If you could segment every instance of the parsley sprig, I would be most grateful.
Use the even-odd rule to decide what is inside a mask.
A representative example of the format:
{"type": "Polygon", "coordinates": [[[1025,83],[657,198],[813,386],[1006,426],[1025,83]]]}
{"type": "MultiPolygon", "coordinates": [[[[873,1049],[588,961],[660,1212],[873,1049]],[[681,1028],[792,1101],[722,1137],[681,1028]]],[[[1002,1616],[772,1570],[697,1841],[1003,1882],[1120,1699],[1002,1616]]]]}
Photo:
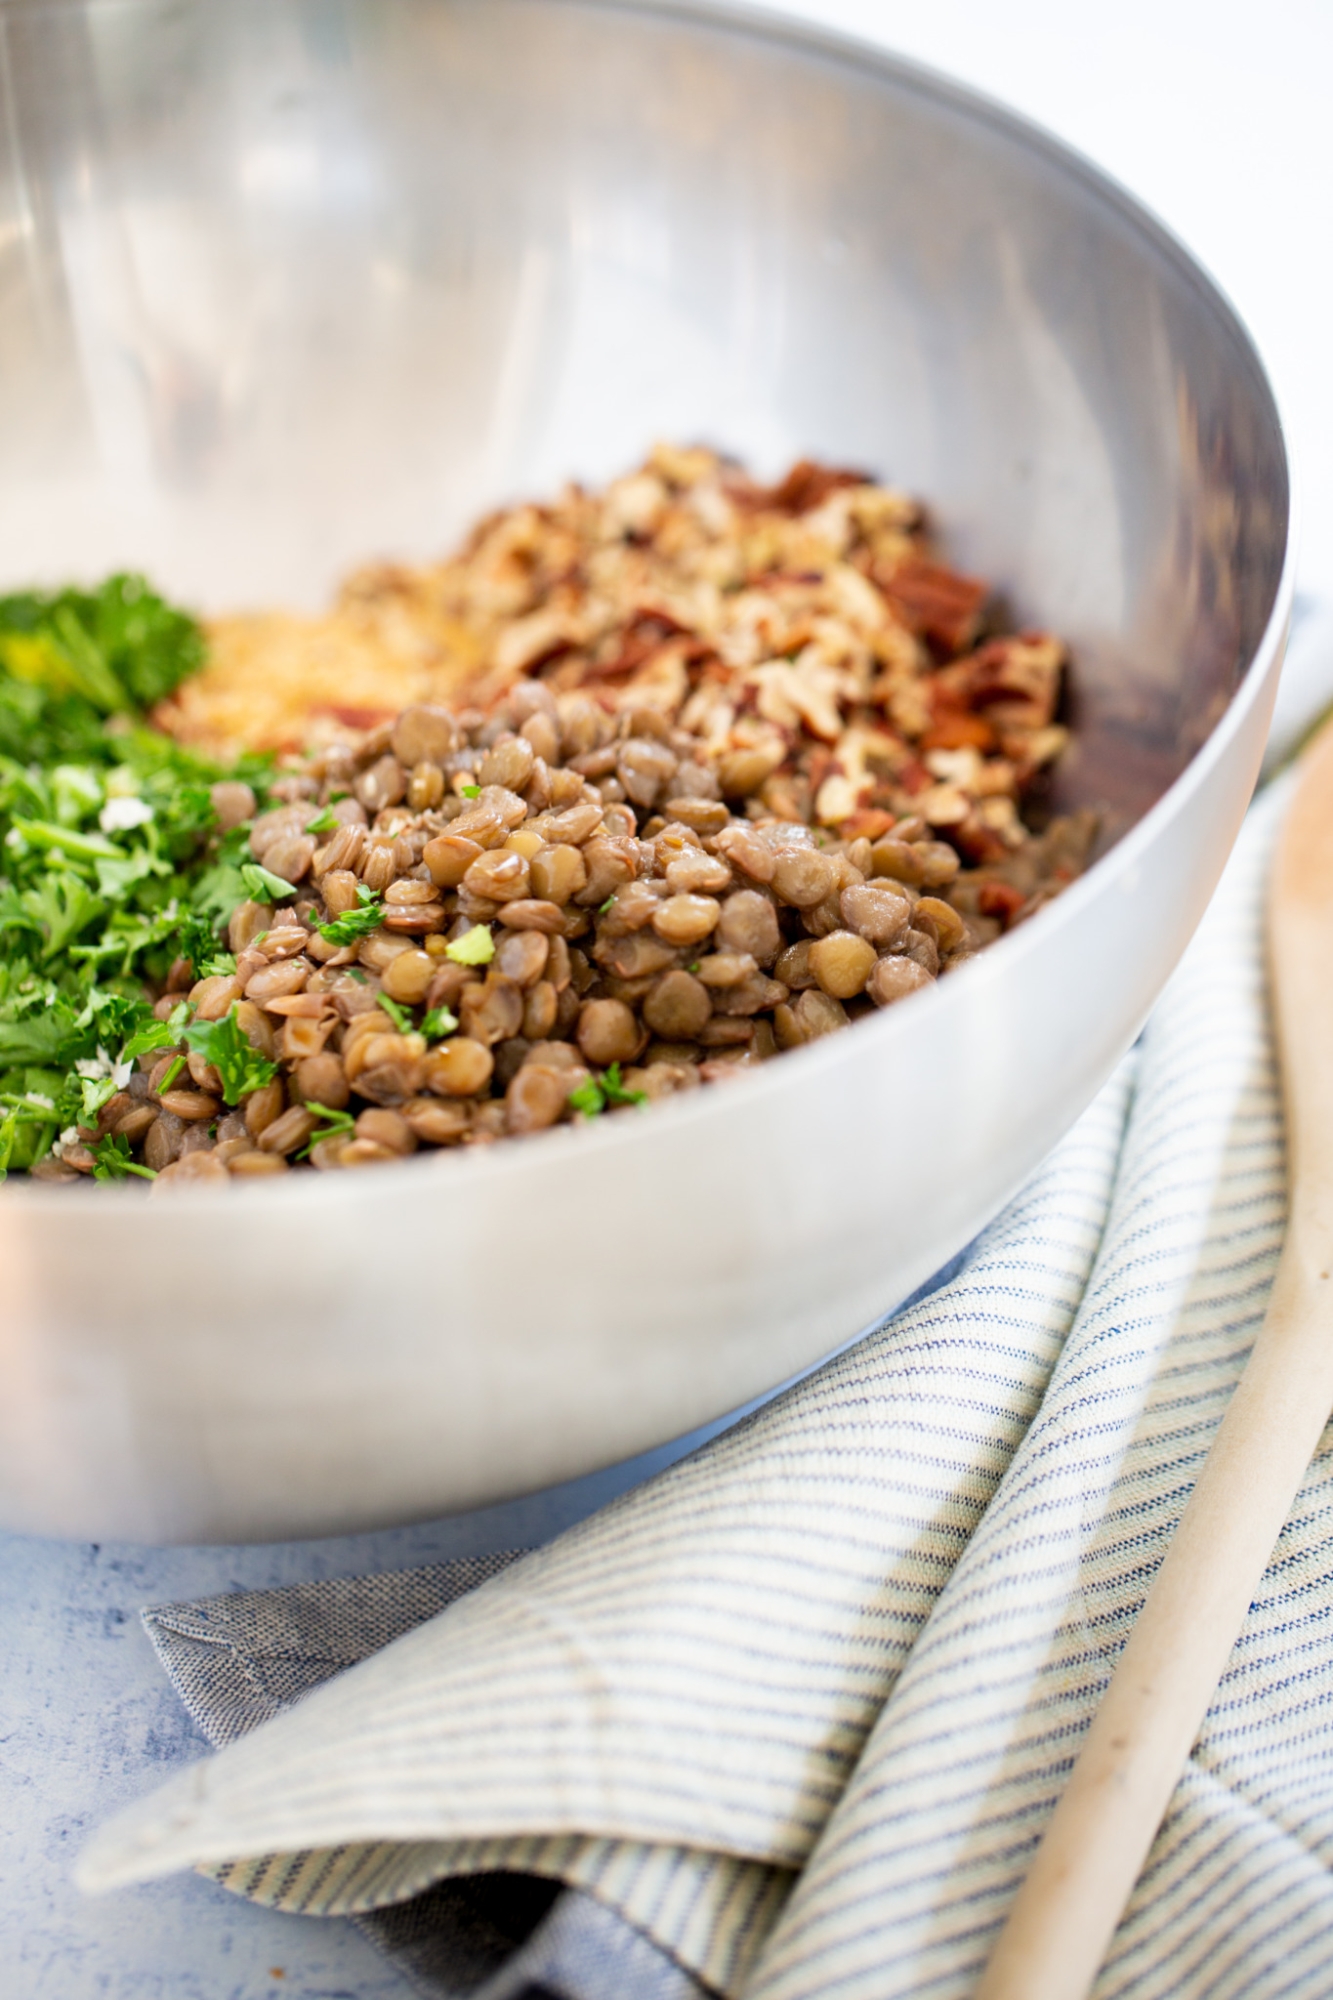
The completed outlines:
{"type": "MultiPolygon", "coordinates": [[[[269,760],[246,758],[228,769],[150,727],[146,714],[204,659],[204,637],[195,621],[157,596],[140,577],[116,576],[92,591],[24,592],[0,598],[0,1173],[29,1168],[45,1155],[60,1130],[91,1124],[116,1087],[110,1071],[137,1057],[178,1047],[189,1009],[156,1022],[149,993],[160,989],[174,960],[185,958],[198,978],[233,969],[218,929],[247,894],[248,826],[221,831],[209,788],[224,776],[248,782],[265,808],[269,760]]],[[[104,1174],[119,1178],[126,1147],[98,1142],[104,1174]]]]}
{"type": "Polygon", "coordinates": [[[178,937],[179,956],[190,961],[196,979],[235,972],[236,960],[233,954],[221,950],[215,925],[207,916],[191,910],[182,920],[178,937]]]}
{"type": "Polygon", "coordinates": [[[296,885],[273,873],[255,861],[245,861],[240,866],[240,876],[250,898],[259,903],[271,903],[296,895],[296,885]]]}
{"type": "Polygon", "coordinates": [[[343,1135],[351,1135],[355,1129],[355,1117],[345,1110],[333,1109],[314,1101],[307,1101],[304,1108],[319,1120],[320,1124],[297,1157],[307,1158],[315,1146],[325,1139],[343,1135]]]}
{"type": "Polygon", "coordinates": [[[123,1180],[129,1175],[151,1180],[156,1178],[156,1171],[136,1162],[130,1157],[130,1141],[123,1135],[108,1134],[102,1140],[92,1143],[89,1148],[94,1158],[93,1178],[100,1181],[123,1180]]]}
{"type": "Polygon", "coordinates": [[[428,1011],[419,1024],[413,1019],[410,1009],[396,1002],[381,991],[376,997],[378,1004],[389,1016],[401,1034],[420,1033],[430,1040],[439,1040],[454,1032],[459,1024],[457,1018],[447,1006],[440,1006],[428,1011]]]}
{"type": "Polygon", "coordinates": [[[251,1044],[240,1027],[233,1007],[221,1020],[191,1023],[184,1031],[184,1039],[192,1050],[203,1055],[205,1060],[216,1069],[221,1080],[224,1102],[234,1107],[241,1098],[271,1082],[278,1073],[278,1065],[264,1058],[251,1044]]]}
{"type": "Polygon", "coordinates": [[[626,1089],[623,1084],[620,1064],[616,1062],[608,1066],[599,1078],[591,1076],[569,1093],[568,1102],[579,1115],[586,1119],[600,1115],[608,1105],[642,1105],[647,1102],[646,1092],[626,1089]]]}
{"type": "Polygon", "coordinates": [[[123,1061],[177,1045],[191,1013],[189,1002],[182,999],[163,1022],[152,1018],[125,1042],[122,1052],[123,1061]]]}
{"type": "Polygon", "coordinates": [[[358,906],[316,926],[319,933],[326,941],[340,947],[353,944],[380,927],[384,906],[382,900],[363,884],[357,883],[358,906]]]}

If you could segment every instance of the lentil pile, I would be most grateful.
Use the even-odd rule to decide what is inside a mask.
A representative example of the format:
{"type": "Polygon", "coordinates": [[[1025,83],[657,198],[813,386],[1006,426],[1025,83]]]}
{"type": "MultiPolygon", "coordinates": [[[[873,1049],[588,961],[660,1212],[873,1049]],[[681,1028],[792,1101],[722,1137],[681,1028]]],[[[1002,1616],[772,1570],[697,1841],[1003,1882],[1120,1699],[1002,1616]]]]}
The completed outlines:
{"type": "MultiPolygon", "coordinates": [[[[988,631],[986,587],[937,561],[916,504],[857,475],[804,463],[767,489],[708,452],[658,449],[643,468],[605,490],[493,516],[435,580],[450,613],[480,635],[465,705],[420,701],[369,731],[321,730],[258,800],[247,782],[215,783],[210,798],[223,842],[248,842],[244,899],[231,909],[215,952],[177,956],[153,1002],[154,1025],[127,1045],[94,1123],[64,1132],[38,1176],[76,1181],[113,1145],[126,1171],[155,1175],[157,1184],[273,1175],[302,1162],[330,1171],[543,1130],[714,1084],[922,991],[1060,891],[1086,864],[1093,815],[1029,824],[1034,786],[1065,745],[1057,715],[1065,653],[1050,634],[988,631]]],[[[362,589],[420,596],[424,572],[366,575],[362,589]]]]}

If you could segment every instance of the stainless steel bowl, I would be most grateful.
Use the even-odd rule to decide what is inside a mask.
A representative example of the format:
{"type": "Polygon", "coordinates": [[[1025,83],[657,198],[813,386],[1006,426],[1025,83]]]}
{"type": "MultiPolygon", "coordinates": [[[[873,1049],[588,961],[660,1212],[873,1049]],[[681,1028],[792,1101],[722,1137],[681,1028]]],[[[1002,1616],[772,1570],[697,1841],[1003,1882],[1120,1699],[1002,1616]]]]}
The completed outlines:
{"type": "Polygon", "coordinates": [[[343,566],[373,553],[437,551],[488,503],[624,467],[656,436],[708,438],[768,469],[803,451],[865,466],[931,499],[957,561],[1001,583],[1017,616],[1067,633],[1075,647],[1077,740],[1061,790],[1106,807],[1107,853],[1055,908],[928,994],[731,1087],[597,1128],[382,1171],[144,1204],[132,1191],[7,1189],[0,1202],[0,1517],[13,1528],[154,1540],[312,1535],[421,1517],[563,1479],[686,1431],[819,1357],[920,1283],[990,1215],[1081,1110],[1139,1027],[1208,901],[1248,798],[1264,740],[1290,599],[1288,475],[1273,398],[1246,335],[1204,274],[1141,210],[1082,162],[1001,110],[864,48],[712,11],[548,0],[12,0],[0,7],[0,561],[14,582],[134,563],[204,605],[317,600],[343,566]]]}

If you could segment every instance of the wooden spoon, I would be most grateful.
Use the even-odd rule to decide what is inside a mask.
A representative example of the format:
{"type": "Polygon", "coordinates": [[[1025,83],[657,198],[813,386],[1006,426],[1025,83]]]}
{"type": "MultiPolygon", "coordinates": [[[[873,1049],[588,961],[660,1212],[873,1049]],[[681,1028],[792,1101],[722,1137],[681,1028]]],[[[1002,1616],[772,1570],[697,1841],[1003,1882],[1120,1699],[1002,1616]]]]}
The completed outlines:
{"type": "Polygon", "coordinates": [[[1269,960],[1286,1121],[1290,1204],[1286,1237],[1265,1320],[1177,1529],[977,1990],[975,2000],[1081,2000],[1090,1992],[1333,1405],[1333,729],[1323,729],[1302,762],[1299,785],[1282,830],[1269,892],[1269,960]]]}

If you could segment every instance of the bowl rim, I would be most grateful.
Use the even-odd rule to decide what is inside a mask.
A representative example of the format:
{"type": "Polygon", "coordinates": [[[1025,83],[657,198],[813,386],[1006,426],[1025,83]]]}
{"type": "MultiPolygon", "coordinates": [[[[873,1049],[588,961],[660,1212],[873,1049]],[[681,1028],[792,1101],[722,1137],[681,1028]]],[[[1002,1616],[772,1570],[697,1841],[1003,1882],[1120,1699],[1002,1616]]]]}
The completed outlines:
{"type": "MultiPolygon", "coordinates": [[[[1143,815],[1059,897],[953,975],[947,988],[936,985],[858,1024],[855,1047],[869,1054],[872,1033],[882,1042],[918,1019],[917,1007],[947,1005],[954,983],[997,974],[1069,927],[1117,874],[1131,872],[1224,756],[1259,698],[1275,656],[1280,656],[1289,630],[1296,587],[1300,493],[1283,407],[1248,324],[1221,284],[1152,208],[1067,141],[985,92],[846,30],[821,27],[742,0],[540,0],[573,11],[685,21],[873,72],[992,128],[1073,179],[1161,255],[1220,324],[1264,399],[1267,399],[1286,482],[1285,546],[1269,614],[1221,716],[1172,782],[1143,815]]],[[[654,1105],[648,1127],[624,1115],[583,1121],[529,1137],[520,1150],[503,1141],[482,1148],[449,1148],[386,1165],[373,1178],[374,1187],[395,1196],[413,1183],[423,1190],[440,1186],[436,1176],[465,1174],[482,1184],[528,1162],[531,1138],[542,1140],[537,1162],[557,1171],[565,1161],[589,1157],[589,1148],[639,1145],[684,1122],[723,1117],[733,1097],[728,1086],[684,1094],[654,1105]]],[[[257,1185],[199,1186],[188,1197],[191,1216],[220,1212],[242,1219],[277,1202],[283,1215],[342,1186],[345,1196],[367,1183],[355,1176],[352,1190],[337,1176],[301,1174],[257,1185]]],[[[5,1205],[73,1218],[95,1211],[127,1215],[141,1211],[143,1186],[42,1187],[25,1179],[4,1187],[5,1205]]],[[[847,1045],[839,1034],[785,1053],[781,1065],[766,1064],[738,1081],[750,1102],[847,1059],[847,1045]]],[[[128,0],[0,0],[0,16],[125,8],[128,0]]]]}

